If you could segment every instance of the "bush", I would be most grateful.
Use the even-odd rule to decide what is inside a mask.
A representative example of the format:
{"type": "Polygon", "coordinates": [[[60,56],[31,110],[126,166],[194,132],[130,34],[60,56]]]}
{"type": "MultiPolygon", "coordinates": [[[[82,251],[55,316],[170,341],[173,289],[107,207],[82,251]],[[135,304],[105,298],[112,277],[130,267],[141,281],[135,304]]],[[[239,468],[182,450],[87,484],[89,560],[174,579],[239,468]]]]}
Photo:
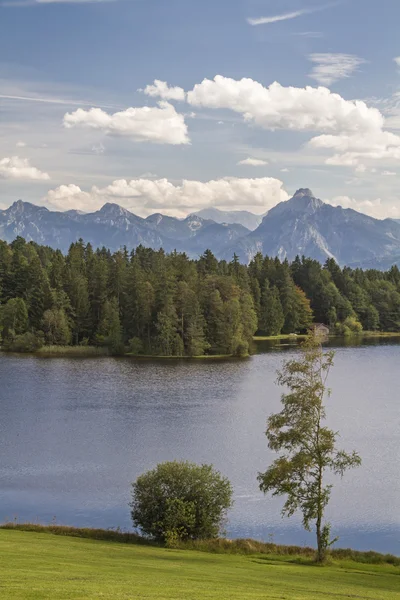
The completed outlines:
{"type": "Polygon", "coordinates": [[[354,317],[347,317],[343,323],[337,323],[335,331],[336,335],[347,337],[358,334],[362,333],[363,328],[360,322],[354,317]]]}
{"type": "Polygon", "coordinates": [[[138,337],[134,337],[129,340],[128,345],[129,343],[129,352],[132,354],[136,356],[142,354],[143,354],[144,350],[143,342],[138,337]]]}
{"type": "Polygon", "coordinates": [[[34,332],[28,332],[17,336],[11,341],[6,345],[6,349],[12,352],[29,353],[35,352],[39,350],[43,345],[44,341],[44,337],[42,332],[32,333],[34,332]]]}
{"type": "Polygon", "coordinates": [[[166,542],[170,546],[175,546],[180,540],[187,539],[191,540],[216,538],[220,533],[228,510],[232,505],[232,488],[229,480],[225,478],[210,465],[197,465],[192,463],[175,461],[160,464],[154,469],[140,476],[132,486],[131,516],[134,525],[141,533],[158,541],[166,542]]]}

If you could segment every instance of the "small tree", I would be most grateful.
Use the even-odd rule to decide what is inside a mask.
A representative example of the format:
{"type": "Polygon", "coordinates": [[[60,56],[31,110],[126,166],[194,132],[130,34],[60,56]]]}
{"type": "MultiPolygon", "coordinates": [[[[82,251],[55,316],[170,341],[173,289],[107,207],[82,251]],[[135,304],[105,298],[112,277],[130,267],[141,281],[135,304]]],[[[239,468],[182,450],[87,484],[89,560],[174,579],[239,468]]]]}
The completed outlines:
{"type": "Polygon", "coordinates": [[[12,339],[17,335],[23,334],[27,331],[28,325],[28,310],[25,301],[21,298],[11,298],[2,308],[3,339],[8,340],[12,339]]]}
{"type": "Polygon", "coordinates": [[[130,504],[133,524],[145,535],[160,541],[170,543],[177,540],[185,539],[205,539],[217,537],[221,530],[227,511],[232,505],[232,488],[230,482],[210,465],[197,465],[192,463],[175,461],[160,464],[154,469],[140,476],[132,486],[132,500],[130,504]]]}
{"type": "Polygon", "coordinates": [[[69,345],[71,342],[71,333],[66,315],[63,309],[52,308],[53,309],[45,311],[42,321],[42,327],[45,337],[46,343],[53,345],[69,345]]]}
{"type": "Polygon", "coordinates": [[[298,509],[302,512],[304,529],[311,531],[311,524],[315,523],[318,550],[317,561],[323,563],[328,549],[336,540],[330,541],[330,525],[323,523],[324,513],[330,498],[332,486],[325,483],[324,477],[327,470],[342,476],[346,470],[361,465],[361,459],[356,452],[349,454],[342,450],[338,450],[336,444],[338,434],[323,425],[326,415],[323,396],[330,391],[326,388],[327,377],[333,364],[334,352],[324,352],[316,337],[311,333],[302,348],[302,356],[285,363],[282,371],[278,373],[278,383],[289,389],[288,393],[282,395],[282,412],[269,416],[266,434],[269,448],[277,452],[284,451],[265,473],[260,473],[258,477],[260,488],[264,493],[271,492],[275,496],[287,496],[282,515],[291,517],[298,509]]]}
{"type": "Polygon", "coordinates": [[[116,298],[111,299],[113,300],[107,300],[103,308],[103,315],[98,330],[96,338],[98,344],[108,347],[112,355],[119,355],[124,353],[124,346],[122,338],[122,332],[119,314],[119,307],[116,298]]]}

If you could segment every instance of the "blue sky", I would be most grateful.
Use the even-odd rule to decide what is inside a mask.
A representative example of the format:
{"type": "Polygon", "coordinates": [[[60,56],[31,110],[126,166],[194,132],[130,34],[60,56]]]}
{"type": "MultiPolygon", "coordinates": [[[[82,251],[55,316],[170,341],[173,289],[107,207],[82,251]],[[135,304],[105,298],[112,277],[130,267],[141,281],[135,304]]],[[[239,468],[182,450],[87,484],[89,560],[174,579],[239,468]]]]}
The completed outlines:
{"type": "Polygon", "coordinates": [[[263,212],[301,187],[309,187],[323,200],[360,210],[379,218],[400,216],[400,68],[398,30],[400,3],[393,0],[345,0],[327,3],[314,0],[91,0],[0,0],[0,207],[5,207],[19,198],[61,210],[72,208],[95,210],[105,202],[114,201],[144,216],[157,211],[180,216],[207,206],[263,212]]]}

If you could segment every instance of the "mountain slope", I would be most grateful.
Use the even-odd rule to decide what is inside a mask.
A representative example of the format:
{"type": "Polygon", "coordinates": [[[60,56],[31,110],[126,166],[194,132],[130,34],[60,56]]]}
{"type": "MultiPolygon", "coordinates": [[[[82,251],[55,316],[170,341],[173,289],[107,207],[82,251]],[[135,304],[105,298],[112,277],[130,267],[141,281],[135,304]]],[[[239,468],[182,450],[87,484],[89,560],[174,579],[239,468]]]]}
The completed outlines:
{"type": "Polygon", "coordinates": [[[242,225],[251,231],[255,230],[259,226],[263,219],[263,215],[256,215],[248,211],[224,211],[214,208],[206,208],[194,213],[202,218],[212,220],[217,223],[236,224],[242,225]]]}
{"type": "Polygon", "coordinates": [[[27,240],[67,251],[71,243],[81,238],[95,247],[104,246],[114,251],[125,245],[130,250],[141,244],[154,249],[162,248],[169,253],[174,249],[186,252],[189,256],[194,258],[209,248],[216,252],[222,249],[226,244],[231,243],[248,234],[249,230],[240,225],[225,225],[193,215],[182,220],[157,214],[144,219],[115,204],[107,203],[98,211],[86,214],[75,211],[61,212],[51,211],[44,207],[39,207],[19,200],[6,210],[0,212],[0,239],[10,242],[18,236],[22,236],[27,240]]]}
{"type": "Polygon", "coordinates": [[[96,247],[105,245],[114,251],[124,245],[132,248],[140,244],[156,248],[165,247],[170,247],[169,243],[153,229],[146,224],[146,221],[115,204],[107,204],[100,210],[92,214],[66,213],[53,211],[24,202],[18,201],[5,211],[0,211],[0,238],[9,242],[21,235],[28,241],[33,241],[67,251],[71,243],[81,238],[96,247]]]}
{"type": "Polygon", "coordinates": [[[253,232],[228,248],[224,252],[224,258],[230,258],[235,251],[243,262],[247,262],[259,251],[267,255],[292,260],[298,255],[304,255],[323,262],[328,258],[333,258],[341,265],[361,265],[377,259],[396,257],[400,256],[400,225],[388,219],[383,221],[378,220],[353,210],[329,205],[316,198],[309,189],[299,189],[292,199],[279,204],[269,211],[259,227],[253,232]]]}
{"type": "Polygon", "coordinates": [[[282,259],[292,260],[299,254],[324,262],[330,256],[341,265],[382,268],[392,264],[400,264],[400,224],[391,219],[378,220],[353,210],[329,205],[316,198],[309,189],[299,189],[292,199],[279,204],[269,211],[255,231],[251,232],[240,224],[221,224],[194,214],[182,220],[156,213],[144,219],[115,204],[106,204],[95,213],[83,214],[78,211],[58,212],[20,201],[16,202],[8,209],[0,212],[0,239],[10,242],[17,236],[67,251],[71,243],[81,238],[95,247],[105,246],[113,251],[125,246],[130,250],[141,244],[154,249],[163,248],[167,253],[175,249],[187,253],[189,257],[196,258],[208,248],[219,258],[230,260],[235,252],[242,262],[249,262],[257,252],[282,259]]]}

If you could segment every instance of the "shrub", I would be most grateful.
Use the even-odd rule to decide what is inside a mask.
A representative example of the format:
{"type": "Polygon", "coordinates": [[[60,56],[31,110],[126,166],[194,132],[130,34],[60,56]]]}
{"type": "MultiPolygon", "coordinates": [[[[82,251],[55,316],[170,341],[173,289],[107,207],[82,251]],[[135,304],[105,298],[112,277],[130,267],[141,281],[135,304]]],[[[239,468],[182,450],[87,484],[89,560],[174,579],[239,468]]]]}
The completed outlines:
{"type": "Polygon", "coordinates": [[[142,354],[143,354],[144,349],[143,342],[138,337],[134,337],[129,340],[128,345],[129,343],[129,352],[134,355],[136,356],[142,354]]]}
{"type": "Polygon", "coordinates": [[[175,461],[160,464],[154,469],[140,476],[132,486],[131,516],[134,526],[147,536],[171,546],[184,539],[203,539],[216,538],[220,533],[228,510],[232,505],[232,488],[230,482],[210,465],[197,465],[192,463],[175,461]]]}
{"type": "Polygon", "coordinates": [[[346,337],[362,333],[363,328],[360,322],[354,317],[347,317],[343,323],[337,323],[336,325],[335,334],[346,337]]]}
{"type": "Polygon", "coordinates": [[[12,352],[29,353],[35,352],[39,350],[43,345],[44,341],[44,337],[42,332],[28,332],[17,336],[11,341],[6,345],[6,349],[12,352]]]}

